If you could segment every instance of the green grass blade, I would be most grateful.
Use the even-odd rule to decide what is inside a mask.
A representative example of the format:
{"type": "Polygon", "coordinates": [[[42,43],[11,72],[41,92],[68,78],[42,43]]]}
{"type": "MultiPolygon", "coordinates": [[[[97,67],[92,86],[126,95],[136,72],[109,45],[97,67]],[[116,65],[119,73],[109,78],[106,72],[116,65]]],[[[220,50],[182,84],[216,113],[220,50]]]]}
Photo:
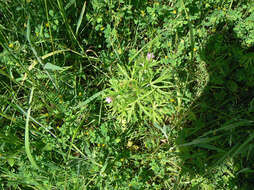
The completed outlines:
{"type": "Polygon", "coordinates": [[[33,96],[34,87],[32,87],[29,100],[29,108],[27,112],[26,122],[25,129],[25,150],[28,158],[31,163],[31,164],[34,168],[39,169],[38,165],[37,165],[32,156],[30,149],[29,133],[29,124],[30,116],[31,108],[31,104],[33,96]]]}
{"type": "Polygon", "coordinates": [[[86,7],[86,1],[85,1],[83,6],[82,9],[80,16],[77,23],[76,31],[76,35],[78,35],[78,31],[82,22],[84,14],[86,7]]]}
{"type": "Polygon", "coordinates": [[[204,143],[206,144],[198,144],[197,147],[206,148],[204,149],[214,150],[220,152],[226,152],[222,149],[218,148],[217,147],[210,144],[208,144],[204,143]]]}
{"type": "Polygon", "coordinates": [[[76,0],[70,0],[69,3],[68,2],[64,9],[65,11],[71,7],[75,2],[76,4],[76,0]]]}
{"type": "Polygon", "coordinates": [[[57,0],[58,7],[61,15],[63,19],[66,26],[66,28],[70,38],[73,42],[75,41],[81,50],[83,54],[84,53],[87,56],[85,53],[84,49],[79,42],[70,25],[67,20],[67,16],[66,15],[64,7],[63,9],[63,4],[62,0],[57,0]]]}
{"type": "Polygon", "coordinates": [[[231,121],[227,122],[224,124],[218,129],[209,131],[203,134],[201,137],[207,136],[207,135],[216,133],[220,131],[222,131],[231,130],[238,127],[243,127],[253,125],[253,121],[247,120],[241,120],[239,121],[231,123],[233,122],[231,121]]]}
{"type": "Polygon", "coordinates": [[[77,109],[82,107],[86,105],[92,101],[96,98],[104,93],[104,89],[103,91],[101,91],[97,93],[96,93],[85,101],[80,103],[78,106],[74,107],[74,109],[77,109]]]}
{"type": "Polygon", "coordinates": [[[192,141],[193,142],[185,143],[178,146],[188,146],[195,145],[204,144],[210,142],[211,142],[220,138],[221,138],[222,135],[213,137],[208,138],[210,137],[204,138],[199,138],[192,141]]]}
{"type": "MultiPolygon", "coordinates": [[[[35,123],[46,130],[48,132],[55,138],[57,138],[57,136],[52,132],[47,128],[49,127],[46,127],[36,120],[31,116],[30,115],[30,119],[35,123]]],[[[27,112],[23,111],[25,110],[23,109],[18,105],[17,104],[15,105],[9,102],[10,105],[14,107],[22,113],[27,117],[27,112]]]]}
{"type": "Polygon", "coordinates": [[[215,166],[220,164],[228,157],[236,150],[238,149],[238,145],[240,144],[236,144],[233,148],[230,149],[232,150],[230,150],[225,154],[216,162],[215,161],[215,166]]]}
{"type": "MultiPolygon", "coordinates": [[[[30,22],[30,18],[28,18],[27,25],[27,29],[26,36],[29,43],[31,49],[35,56],[37,60],[41,65],[44,68],[45,67],[44,63],[43,63],[41,58],[39,57],[37,52],[33,46],[31,40],[30,35],[31,37],[31,31],[30,22]]],[[[48,71],[44,69],[44,72],[45,71],[49,78],[52,82],[55,88],[58,90],[58,88],[55,83],[52,77],[48,71]]]]}
{"type": "Polygon", "coordinates": [[[13,122],[15,122],[15,118],[13,118],[5,114],[0,112],[0,116],[2,116],[2,117],[7,119],[13,122]]]}
{"type": "Polygon", "coordinates": [[[244,149],[246,145],[252,141],[254,137],[254,133],[252,133],[248,138],[248,139],[243,142],[232,155],[232,157],[234,157],[242,151],[242,149],[244,149]]]}

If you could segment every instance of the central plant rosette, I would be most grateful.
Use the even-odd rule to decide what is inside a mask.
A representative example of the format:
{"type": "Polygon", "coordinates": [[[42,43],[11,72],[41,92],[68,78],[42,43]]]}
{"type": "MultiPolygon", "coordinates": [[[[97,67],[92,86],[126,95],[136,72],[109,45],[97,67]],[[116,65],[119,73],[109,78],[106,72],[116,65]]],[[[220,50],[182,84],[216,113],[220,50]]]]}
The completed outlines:
{"type": "Polygon", "coordinates": [[[110,80],[110,88],[107,89],[106,94],[106,100],[109,105],[112,109],[112,114],[116,116],[120,121],[135,122],[140,119],[152,122],[162,123],[166,117],[172,115],[175,111],[175,105],[174,100],[176,96],[175,88],[173,82],[173,73],[168,66],[160,64],[160,62],[155,60],[153,53],[148,53],[146,57],[141,56],[135,60],[134,64],[128,65],[129,66],[118,65],[116,77],[110,80]]]}

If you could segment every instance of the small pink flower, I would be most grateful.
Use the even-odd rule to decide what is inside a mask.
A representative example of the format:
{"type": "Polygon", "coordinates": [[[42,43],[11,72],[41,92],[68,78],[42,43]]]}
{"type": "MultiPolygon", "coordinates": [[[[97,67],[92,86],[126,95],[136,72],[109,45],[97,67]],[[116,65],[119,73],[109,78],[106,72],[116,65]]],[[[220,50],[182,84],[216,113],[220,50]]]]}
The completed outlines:
{"type": "Polygon", "coordinates": [[[112,98],[110,97],[106,97],[106,101],[107,103],[111,103],[112,102],[112,98]]]}
{"type": "Polygon", "coordinates": [[[154,54],[152,53],[148,53],[147,55],[147,59],[148,61],[154,58],[154,54]]]}

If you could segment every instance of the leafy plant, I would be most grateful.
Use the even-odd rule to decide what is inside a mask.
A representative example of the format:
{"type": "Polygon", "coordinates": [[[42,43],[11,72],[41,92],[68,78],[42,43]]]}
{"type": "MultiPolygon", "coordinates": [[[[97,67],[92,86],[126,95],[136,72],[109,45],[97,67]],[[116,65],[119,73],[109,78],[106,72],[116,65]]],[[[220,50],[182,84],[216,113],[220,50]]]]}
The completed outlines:
{"type": "Polygon", "coordinates": [[[141,56],[134,61],[133,65],[128,66],[125,68],[118,63],[118,71],[116,77],[110,80],[110,87],[107,91],[106,96],[112,99],[112,101],[108,102],[110,107],[112,108],[112,114],[117,116],[120,122],[136,122],[141,119],[148,121],[160,123],[164,121],[166,116],[172,115],[175,111],[175,97],[176,99],[175,87],[173,83],[174,72],[168,67],[159,65],[159,61],[155,60],[152,53],[148,53],[146,57],[141,56]]]}

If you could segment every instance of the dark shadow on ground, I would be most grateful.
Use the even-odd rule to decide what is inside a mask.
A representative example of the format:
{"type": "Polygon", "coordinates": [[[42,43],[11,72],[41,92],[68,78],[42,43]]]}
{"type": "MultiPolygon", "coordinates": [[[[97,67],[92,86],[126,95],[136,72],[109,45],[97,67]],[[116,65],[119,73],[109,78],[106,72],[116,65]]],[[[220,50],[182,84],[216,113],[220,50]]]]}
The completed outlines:
{"type": "MultiPolygon", "coordinates": [[[[197,174],[206,178],[217,177],[216,181],[218,181],[218,187],[224,187],[226,182],[225,178],[229,179],[227,188],[235,188],[236,185],[238,189],[252,189],[254,186],[254,177],[253,172],[254,166],[252,161],[254,157],[253,140],[254,134],[253,119],[254,87],[254,47],[242,47],[240,40],[229,26],[225,24],[218,30],[219,32],[212,34],[205,45],[201,48],[200,55],[202,59],[206,64],[206,68],[209,75],[209,81],[202,94],[197,100],[187,115],[192,115],[187,121],[177,140],[180,148],[180,157],[182,158],[183,172],[194,176],[197,174]],[[219,170],[214,167],[219,167],[222,173],[218,174],[213,173],[219,170]]],[[[202,189],[200,187],[202,182],[192,189],[202,189]]]]}

